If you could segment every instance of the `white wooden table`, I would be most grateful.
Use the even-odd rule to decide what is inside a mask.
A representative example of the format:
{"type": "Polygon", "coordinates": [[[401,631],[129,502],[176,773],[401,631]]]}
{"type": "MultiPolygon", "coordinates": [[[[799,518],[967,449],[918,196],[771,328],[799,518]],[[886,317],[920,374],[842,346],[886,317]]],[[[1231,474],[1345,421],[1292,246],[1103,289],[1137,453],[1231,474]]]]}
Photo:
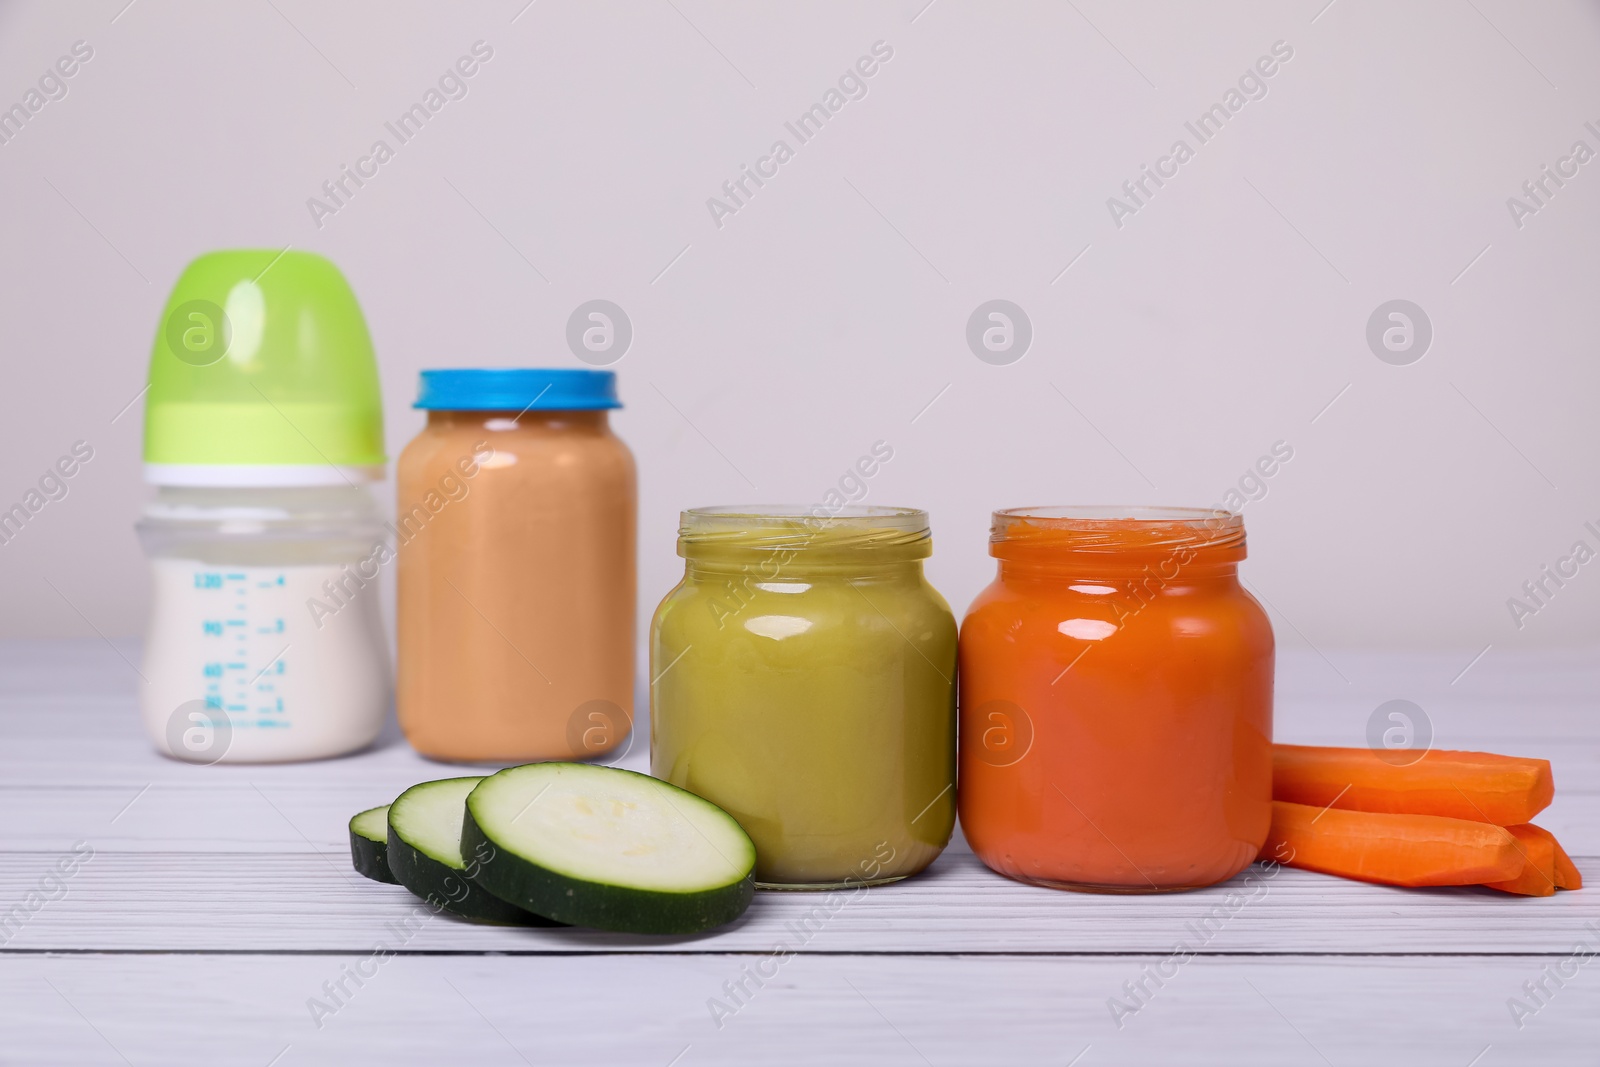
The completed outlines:
{"type": "MultiPolygon", "coordinates": [[[[423,1063],[676,1065],[825,1062],[831,1064],[1389,1064],[1464,1066],[1591,1063],[1600,1055],[1600,962],[1566,962],[1579,943],[1600,951],[1600,652],[1514,655],[1495,649],[1452,684],[1472,652],[1414,655],[1283,653],[1280,664],[1277,737],[1310,743],[1362,744],[1368,714],[1384,699],[1408,697],[1431,715],[1438,746],[1544,756],[1554,763],[1558,799],[1540,822],[1560,836],[1595,889],[1537,900],[1476,889],[1400,891],[1285,870],[1217,925],[1201,951],[1158,986],[1145,976],[1231,889],[1127,899],[1059,893],[1013,884],[983,869],[960,840],[921,878],[867,892],[811,919],[816,931],[791,959],[770,954],[823,899],[816,894],[761,894],[741,922],[711,935],[679,939],[476,926],[439,917],[402,929],[417,904],[403,889],[364,881],[348,865],[346,818],[448,768],[421,760],[395,736],[362,756],[310,765],[196,768],[156,756],[142,736],[135,709],[138,675],[105,643],[61,641],[0,644],[0,914],[40,891],[54,897],[15,928],[0,950],[0,1064],[279,1064],[423,1063]],[[1108,1002],[1142,979],[1153,995],[1118,1027],[1108,1002]],[[58,889],[45,876],[77,841],[94,852],[58,889]],[[1515,996],[1538,1011],[1516,1023],[1507,1002],[1515,996]],[[1548,993],[1531,1000],[1523,983],[1543,981],[1548,993]],[[314,1022],[311,998],[337,1009],[314,1022]],[[714,1022],[710,999],[737,1010],[714,1022]]],[[[643,743],[624,764],[644,768],[643,743]]]]}

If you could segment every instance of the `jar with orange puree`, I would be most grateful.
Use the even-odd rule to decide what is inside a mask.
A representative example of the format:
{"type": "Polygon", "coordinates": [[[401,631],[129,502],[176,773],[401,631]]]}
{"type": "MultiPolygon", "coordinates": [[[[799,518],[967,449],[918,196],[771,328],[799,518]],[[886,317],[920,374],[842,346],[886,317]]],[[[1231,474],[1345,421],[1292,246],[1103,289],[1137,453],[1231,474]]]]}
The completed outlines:
{"type": "Polygon", "coordinates": [[[1204,509],[1046,507],[999,511],[993,517],[990,553],[999,560],[998,577],[972,604],[960,634],[960,819],[967,841],[987,866],[1010,878],[1056,888],[1131,893],[1190,889],[1225,881],[1253,862],[1270,826],[1274,637],[1263,609],[1240,585],[1236,570],[1246,551],[1242,516],[1204,509]]]}

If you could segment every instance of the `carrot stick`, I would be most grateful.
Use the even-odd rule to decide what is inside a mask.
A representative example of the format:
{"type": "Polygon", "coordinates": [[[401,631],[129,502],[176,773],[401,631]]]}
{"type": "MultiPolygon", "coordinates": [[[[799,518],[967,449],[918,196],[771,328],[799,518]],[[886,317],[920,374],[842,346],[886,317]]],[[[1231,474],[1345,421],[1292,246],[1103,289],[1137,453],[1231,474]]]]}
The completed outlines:
{"type": "Polygon", "coordinates": [[[1575,865],[1553,834],[1538,826],[1531,824],[1524,824],[1507,828],[1522,841],[1524,834],[1530,834],[1547,840],[1553,849],[1554,881],[1557,889],[1574,890],[1582,888],[1582,878],[1575,865]]]}
{"type": "Polygon", "coordinates": [[[1558,889],[1577,890],[1582,888],[1582,876],[1575,864],[1559,843],[1552,838],[1555,849],[1555,876],[1558,889]]]}
{"type": "Polygon", "coordinates": [[[1510,880],[1485,882],[1486,887],[1513,894],[1533,896],[1550,896],[1555,894],[1558,884],[1556,879],[1555,860],[1556,845],[1554,837],[1541,829],[1530,824],[1522,824],[1505,828],[1516,840],[1524,857],[1522,871],[1510,880]]]}
{"type": "Polygon", "coordinates": [[[1374,812],[1425,814],[1505,825],[1525,824],[1549,804],[1554,794],[1549,761],[1484,753],[1431,750],[1409,765],[1396,766],[1369,749],[1306,746],[1274,744],[1274,799],[1302,804],[1374,812]]]}
{"type": "Polygon", "coordinates": [[[1366,881],[1402,886],[1431,886],[1473,884],[1514,879],[1526,863],[1514,837],[1503,828],[1486,823],[1429,815],[1360,812],[1275,801],[1270,831],[1259,857],[1286,865],[1366,881]]]}

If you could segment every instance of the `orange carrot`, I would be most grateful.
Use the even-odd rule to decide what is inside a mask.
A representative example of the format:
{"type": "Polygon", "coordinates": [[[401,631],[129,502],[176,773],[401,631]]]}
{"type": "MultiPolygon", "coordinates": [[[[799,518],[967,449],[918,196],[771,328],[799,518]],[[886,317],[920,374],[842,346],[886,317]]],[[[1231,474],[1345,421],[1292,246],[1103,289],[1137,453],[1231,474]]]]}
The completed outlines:
{"type": "Polygon", "coordinates": [[[1521,824],[1505,828],[1516,840],[1524,857],[1522,871],[1510,880],[1485,882],[1486,887],[1513,894],[1533,896],[1550,896],[1555,894],[1557,887],[1555,864],[1556,843],[1553,836],[1531,824],[1521,824]]]}
{"type": "Polygon", "coordinates": [[[1486,823],[1429,815],[1360,812],[1274,801],[1271,828],[1259,857],[1287,865],[1367,881],[1400,886],[1429,886],[1475,884],[1512,880],[1522,871],[1525,861],[1515,838],[1503,828],[1486,823]]]}
{"type": "Polygon", "coordinates": [[[1582,888],[1582,878],[1575,865],[1553,834],[1542,828],[1532,824],[1524,824],[1507,828],[1521,840],[1525,833],[1535,835],[1548,841],[1553,850],[1554,870],[1554,881],[1557,889],[1574,890],[1582,888]]]}
{"type": "Polygon", "coordinates": [[[1424,814],[1506,825],[1525,824],[1550,803],[1554,793],[1549,761],[1484,753],[1431,750],[1409,765],[1395,765],[1370,749],[1305,746],[1274,744],[1274,799],[1321,807],[1330,806],[1358,811],[1424,814]]]}
{"type": "Polygon", "coordinates": [[[1559,843],[1552,838],[1555,850],[1555,876],[1558,889],[1577,890],[1582,888],[1582,876],[1575,864],[1559,843]]]}

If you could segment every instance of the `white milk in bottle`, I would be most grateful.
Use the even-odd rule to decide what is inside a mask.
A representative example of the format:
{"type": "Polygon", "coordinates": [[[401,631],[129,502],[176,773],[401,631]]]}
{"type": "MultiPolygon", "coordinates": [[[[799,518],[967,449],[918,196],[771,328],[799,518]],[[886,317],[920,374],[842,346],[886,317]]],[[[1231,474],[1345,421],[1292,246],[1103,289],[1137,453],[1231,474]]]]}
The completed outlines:
{"type": "Polygon", "coordinates": [[[381,728],[391,697],[388,651],[380,607],[379,573],[390,552],[365,488],[329,487],[248,491],[163,488],[139,527],[152,560],[152,609],[146,641],[143,713],[148,731],[171,755],[199,762],[295,760],[349,752],[370,744],[381,728]]]}

